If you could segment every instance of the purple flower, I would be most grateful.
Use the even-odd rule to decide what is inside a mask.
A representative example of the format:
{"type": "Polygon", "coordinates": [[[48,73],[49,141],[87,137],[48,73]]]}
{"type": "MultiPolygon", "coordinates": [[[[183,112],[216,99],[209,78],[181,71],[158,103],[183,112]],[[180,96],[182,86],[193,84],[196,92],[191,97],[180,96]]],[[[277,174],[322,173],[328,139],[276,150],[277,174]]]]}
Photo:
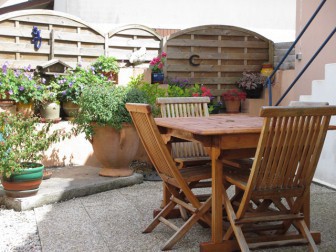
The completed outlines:
{"type": "Polygon", "coordinates": [[[44,85],[46,83],[46,79],[45,78],[41,78],[41,81],[44,85]]]}
{"type": "Polygon", "coordinates": [[[13,95],[13,90],[9,90],[8,94],[9,93],[11,95],[13,95]]]}
{"type": "Polygon", "coordinates": [[[20,86],[19,89],[20,91],[24,91],[25,88],[22,86],[20,86]]]}
{"type": "Polygon", "coordinates": [[[68,86],[71,88],[73,86],[73,82],[70,82],[68,86]]]}
{"type": "Polygon", "coordinates": [[[37,87],[38,91],[39,90],[42,88],[39,84],[37,87]]]}
{"type": "Polygon", "coordinates": [[[7,64],[5,64],[7,63],[3,64],[2,69],[3,74],[7,74],[7,64]]]}
{"type": "Polygon", "coordinates": [[[31,65],[30,64],[26,67],[24,67],[25,72],[26,71],[30,71],[31,69],[31,65]]]}
{"type": "Polygon", "coordinates": [[[14,73],[14,75],[17,79],[20,75],[20,73],[17,69],[14,73]]]}
{"type": "Polygon", "coordinates": [[[64,97],[66,95],[66,91],[63,91],[62,94],[64,97]]]}

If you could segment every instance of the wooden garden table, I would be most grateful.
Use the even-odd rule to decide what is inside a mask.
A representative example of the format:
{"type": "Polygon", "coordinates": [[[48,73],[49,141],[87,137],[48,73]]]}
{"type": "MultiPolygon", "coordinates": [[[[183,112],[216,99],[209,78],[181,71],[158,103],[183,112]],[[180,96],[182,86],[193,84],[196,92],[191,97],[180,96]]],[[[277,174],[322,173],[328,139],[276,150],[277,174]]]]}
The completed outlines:
{"type": "MultiPolygon", "coordinates": [[[[201,142],[207,150],[212,160],[212,225],[211,227],[212,237],[211,241],[200,244],[201,251],[224,251],[225,248],[229,251],[237,245],[230,241],[223,243],[222,209],[222,178],[223,172],[221,159],[228,159],[254,157],[256,148],[259,140],[263,122],[263,118],[254,116],[250,116],[242,114],[229,114],[225,115],[220,115],[205,117],[155,118],[155,121],[159,128],[165,142],[174,141],[174,138],[192,141],[201,142]]],[[[307,220],[307,225],[309,225],[309,199],[307,199],[304,209],[307,220]]],[[[320,233],[315,233],[314,238],[318,242],[320,239],[320,233]]]]}

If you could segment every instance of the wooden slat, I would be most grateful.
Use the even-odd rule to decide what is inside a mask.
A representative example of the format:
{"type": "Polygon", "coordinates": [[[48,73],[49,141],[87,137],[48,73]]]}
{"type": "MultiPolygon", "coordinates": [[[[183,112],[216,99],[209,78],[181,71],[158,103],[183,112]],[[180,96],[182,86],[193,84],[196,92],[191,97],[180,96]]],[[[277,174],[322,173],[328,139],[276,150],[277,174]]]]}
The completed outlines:
{"type": "Polygon", "coordinates": [[[189,71],[198,72],[219,72],[217,71],[224,72],[234,72],[253,71],[257,71],[261,68],[260,67],[259,65],[202,65],[195,67],[196,66],[184,65],[171,65],[167,66],[167,71],[171,71],[178,72],[176,71],[183,72],[191,72],[189,71]]]}
{"type": "Polygon", "coordinates": [[[268,48],[268,43],[267,43],[263,41],[230,41],[224,40],[220,41],[216,40],[196,40],[178,39],[174,39],[176,40],[171,40],[167,42],[168,47],[169,46],[179,46],[188,47],[192,46],[203,47],[238,47],[243,48],[247,47],[256,48],[268,48]]]}
{"type": "Polygon", "coordinates": [[[108,46],[113,47],[123,47],[136,48],[144,46],[144,47],[149,48],[160,48],[160,41],[156,41],[142,40],[137,39],[135,40],[131,39],[126,41],[109,40],[108,45],[108,46]]]}
{"type": "MultiPolygon", "coordinates": [[[[201,52],[197,53],[200,59],[218,59],[235,60],[250,59],[256,60],[254,59],[268,60],[268,54],[267,52],[263,53],[234,53],[226,52],[225,53],[224,48],[221,53],[203,53],[201,52]]],[[[190,55],[191,57],[193,53],[185,52],[169,52],[169,59],[188,59],[189,61],[190,55]]]]}

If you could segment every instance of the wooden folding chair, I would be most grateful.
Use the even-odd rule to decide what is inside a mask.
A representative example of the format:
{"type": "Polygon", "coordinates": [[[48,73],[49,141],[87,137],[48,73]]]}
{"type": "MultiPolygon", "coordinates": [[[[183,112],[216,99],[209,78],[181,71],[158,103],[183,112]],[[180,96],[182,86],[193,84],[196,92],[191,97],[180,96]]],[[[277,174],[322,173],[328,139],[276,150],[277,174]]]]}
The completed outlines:
{"type": "Polygon", "coordinates": [[[242,251],[249,251],[249,248],[256,248],[266,246],[276,246],[305,243],[309,243],[310,249],[317,251],[317,248],[306,222],[302,208],[306,201],[323,145],[331,116],[336,114],[336,106],[322,106],[310,107],[303,106],[299,107],[262,107],[260,115],[265,118],[254,161],[250,174],[239,169],[224,168],[225,188],[229,183],[240,189],[230,200],[225,189],[223,194],[225,207],[230,224],[231,224],[224,236],[224,240],[236,239],[242,251]],[[289,230],[290,226],[295,231],[289,230]]]}
{"type": "Polygon", "coordinates": [[[167,250],[172,248],[188,231],[197,221],[201,220],[211,226],[211,217],[209,211],[211,204],[211,195],[203,203],[198,199],[191,190],[194,184],[203,179],[207,179],[211,178],[211,170],[204,166],[196,166],[186,169],[178,169],[170,153],[163,140],[152,116],[150,106],[146,104],[137,104],[127,103],[126,107],[131,116],[140,138],[146,150],[148,155],[167,189],[168,189],[172,196],[170,197],[169,202],[154,219],[150,225],[144,230],[144,234],[150,232],[161,222],[176,231],[172,237],[163,245],[162,250],[167,250]],[[176,205],[180,206],[186,210],[191,215],[181,228],[177,227],[165,217],[173,210],[176,205]]]}

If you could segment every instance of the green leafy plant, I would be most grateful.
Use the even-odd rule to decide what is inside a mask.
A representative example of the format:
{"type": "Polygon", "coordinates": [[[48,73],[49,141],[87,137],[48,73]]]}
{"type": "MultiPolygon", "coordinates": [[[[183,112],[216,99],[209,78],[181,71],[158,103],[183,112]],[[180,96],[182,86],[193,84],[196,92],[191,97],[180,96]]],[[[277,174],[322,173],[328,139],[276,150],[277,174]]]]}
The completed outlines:
{"type": "Polygon", "coordinates": [[[109,81],[115,82],[115,77],[119,72],[120,68],[118,62],[116,58],[111,56],[106,56],[102,55],[98,57],[98,58],[92,65],[92,70],[98,73],[100,73],[107,77],[109,81]]]}
{"type": "Polygon", "coordinates": [[[163,88],[158,84],[151,84],[147,82],[145,82],[143,78],[143,74],[142,74],[135,77],[131,77],[131,79],[128,85],[133,88],[138,89],[142,92],[143,92],[146,98],[148,104],[150,104],[152,108],[152,112],[154,116],[156,116],[160,114],[160,110],[158,106],[156,104],[156,98],[160,97],[164,97],[167,96],[167,90],[163,88]]]}
{"type": "Polygon", "coordinates": [[[89,68],[85,68],[78,66],[73,70],[68,70],[65,75],[61,75],[56,77],[55,81],[59,86],[58,96],[60,101],[70,101],[77,105],[78,100],[82,93],[84,88],[91,85],[107,85],[107,78],[98,73],[90,67],[89,68]]]}
{"type": "Polygon", "coordinates": [[[131,123],[132,121],[128,112],[125,107],[126,102],[137,103],[148,103],[146,96],[143,91],[135,88],[122,86],[98,86],[94,85],[84,89],[78,103],[81,108],[73,122],[75,125],[74,132],[77,134],[81,132],[85,133],[87,139],[91,140],[94,133],[93,128],[93,123],[104,126],[110,126],[118,130],[122,128],[122,123],[131,123]]]}
{"type": "Polygon", "coordinates": [[[24,167],[24,163],[29,162],[40,162],[43,156],[43,152],[49,148],[51,144],[67,137],[67,134],[60,130],[51,130],[51,123],[43,124],[39,123],[40,119],[36,117],[26,117],[20,113],[15,114],[7,113],[0,113],[0,175],[8,177],[13,173],[21,172],[24,167]]]}
{"type": "Polygon", "coordinates": [[[259,73],[247,72],[243,72],[243,76],[237,81],[238,87],[244,90],[249,90],[256,89],[259,87],[263,86],[267,78],[259,73]]]}

